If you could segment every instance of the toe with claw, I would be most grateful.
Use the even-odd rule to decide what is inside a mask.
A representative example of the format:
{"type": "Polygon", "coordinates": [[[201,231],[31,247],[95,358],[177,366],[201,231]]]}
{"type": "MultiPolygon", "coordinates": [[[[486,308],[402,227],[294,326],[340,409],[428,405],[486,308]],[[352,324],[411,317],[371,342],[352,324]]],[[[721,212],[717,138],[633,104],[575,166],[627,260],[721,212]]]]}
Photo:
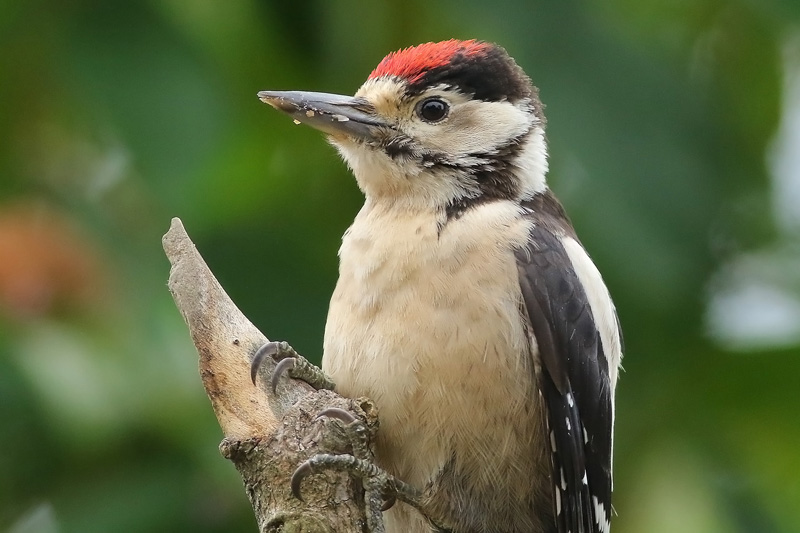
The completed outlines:
{"type": "Polygon", "coordinates": [[[281,377],[285,374],[292,378],[304,381],[318,390],[322,389],[333,390],[335,385],[324,373],[321,369],[311,363],[298,353],[286,341],[269,342],[260,347],[253,356],[250,369],[251,379],[255,385],[258,373],[265,359],[270,356],[276,363],[270,382],[274,394],[281,377]]]}
{"type": "Polygon", "coordinates": [[[425,500],[424,495],[414,487],[398,479],[374,464],[369,446],[372,435],[371,429],[361,420],[348,411],[337,408],[328,408],[318,413],[317,418],[325,417],[338,421],[341,429],[352,447],[352,454],[318,454],[311,457],[297,468],[291,478],[291,489],[296,498],[302,500],[301,486],[304,479],[309,475],[327,470],[344,471],[360,479],[364,487],[368,529],[372,533],[384,532],[382,516],[382,512],[391,508],[397,500],[410,504],[424,514],[425,500]]]}
{"type": "Polygon", "coordinates": [[[361,479],[365,492],[365,499],[368,528],[371,533],[378,533],[383,531],[382,512],[391,508],[398,499],[416,508],[425,514],[425,500],[422,493],[412,486],[398,479],[377,466],[369,460],[358,459],[352,455],[317,454],[300,465],[291,477],[291,487],[293,494],[302,501],[301,484],[308,475],[328,470],[345,471],[356,477],[361,479]]]}

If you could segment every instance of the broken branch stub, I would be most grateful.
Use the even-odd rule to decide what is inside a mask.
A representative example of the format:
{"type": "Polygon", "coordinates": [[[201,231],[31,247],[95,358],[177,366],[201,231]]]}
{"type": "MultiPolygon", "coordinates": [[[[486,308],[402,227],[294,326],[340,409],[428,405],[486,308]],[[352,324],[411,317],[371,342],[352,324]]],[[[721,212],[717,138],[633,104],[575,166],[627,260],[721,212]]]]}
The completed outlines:
{"type": "Polygon", "coordinates": [[[223,455],[232,461],[242,477],[261,532],[284,531],[322,532],[365,531],[365,519],[362,486],[345,473],[333,472],[310,476],[302,485],[303,502],[295,498],[290,491],[290,478],[297,466],[317,453],[348,453],[348,442],[343,442],[336,431],[328,431],[330,420],[316,418],[316,414],[327,408],[336,407],[349,411],[371,426],[377,424],[375,412],[369,402],[346,399],[330,391],[317,391],[299,380],[282,379],[275,395],[268,382],[276,363],[268,358],[263,363],[255,387],[250,379],[250,364],[255,351],[269,340],[241,312],[224,291],[201,257],[177,217],[161,241],[171,265],[168,287],[188,327],[199,356],[199,368],[203,384],[224,435],[220,449],[223,455]]]}

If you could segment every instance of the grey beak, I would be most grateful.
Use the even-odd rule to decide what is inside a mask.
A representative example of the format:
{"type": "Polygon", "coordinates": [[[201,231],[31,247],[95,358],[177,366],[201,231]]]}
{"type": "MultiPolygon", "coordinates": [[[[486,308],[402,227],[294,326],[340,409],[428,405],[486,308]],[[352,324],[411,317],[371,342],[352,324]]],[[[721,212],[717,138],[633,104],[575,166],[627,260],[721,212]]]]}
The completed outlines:
{"type": "Polygon", "coordinates": [[[390,126],[376,115],[373,106],[363,99],[341,95],[315,92],[295,91],[262,91],[257,94],[260,100],[289,115],[296,121],[304,123],[326,133],[336,136],[344,135],[365,140],[374,139],[377,132],[390,126]]]}

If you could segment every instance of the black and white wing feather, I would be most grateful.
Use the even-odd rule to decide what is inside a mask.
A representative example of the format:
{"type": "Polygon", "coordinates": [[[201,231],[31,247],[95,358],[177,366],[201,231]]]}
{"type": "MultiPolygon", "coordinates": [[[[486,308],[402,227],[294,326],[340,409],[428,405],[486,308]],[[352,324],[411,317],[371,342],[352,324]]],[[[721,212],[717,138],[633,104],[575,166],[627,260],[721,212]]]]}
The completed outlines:
{"type": "Polygon", "coordinates": [[[548,191],[526,204],[533,224],[527,245],[515,252],[523,301],[535,344],[531,353],[538,353],[537,370],[538,387],[546,409],[552,464],[555,516],[558,533],[608,533],[611,507],[612,473],[613,387],[620,355],[620,338],[616,316],[605,288],[586,286],[592,283],[603,283],[599,276],[587,275],[584,262],[577,266],[576,253],[584,254],[580,261],[589,261],[559,203],[548,191]],[[604,296],[608,314],[592,308],[592,297],[597,307],[598,293],[604,296]],[[602,337],[602,328],[606,328],[606,343],[602,337]],[[608,355],[604,350],[616,352],[608,355]]]}

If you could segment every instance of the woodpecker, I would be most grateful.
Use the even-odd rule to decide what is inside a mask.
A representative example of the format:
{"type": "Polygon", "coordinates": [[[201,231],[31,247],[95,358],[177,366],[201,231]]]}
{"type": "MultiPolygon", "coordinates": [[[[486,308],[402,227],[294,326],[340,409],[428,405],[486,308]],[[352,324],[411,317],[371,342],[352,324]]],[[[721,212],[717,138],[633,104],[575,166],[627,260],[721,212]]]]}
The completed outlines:
{"type": "Polygon", "coordinates": [[[338,281],[331,300],[325,332],[322,368],[343,396],[372,398],[381,421],[375,445],[377,465],[425,494],[425,514],[401,502],[384,514],[386,532],[450,531],[454,533],[491,532],[606,533],[610,531],[614,394],[623,345],[616,311],[600,273],[581,244],[561,204],[546,185],[547,151],[543,106],[528,76],[501,46],[474,40],[449,40],[406,48],[385,56],[353,97],[299,91],[261,91],[260,100],[327,134],[355,176],[366,201],[342,240],[338,281]]]}

